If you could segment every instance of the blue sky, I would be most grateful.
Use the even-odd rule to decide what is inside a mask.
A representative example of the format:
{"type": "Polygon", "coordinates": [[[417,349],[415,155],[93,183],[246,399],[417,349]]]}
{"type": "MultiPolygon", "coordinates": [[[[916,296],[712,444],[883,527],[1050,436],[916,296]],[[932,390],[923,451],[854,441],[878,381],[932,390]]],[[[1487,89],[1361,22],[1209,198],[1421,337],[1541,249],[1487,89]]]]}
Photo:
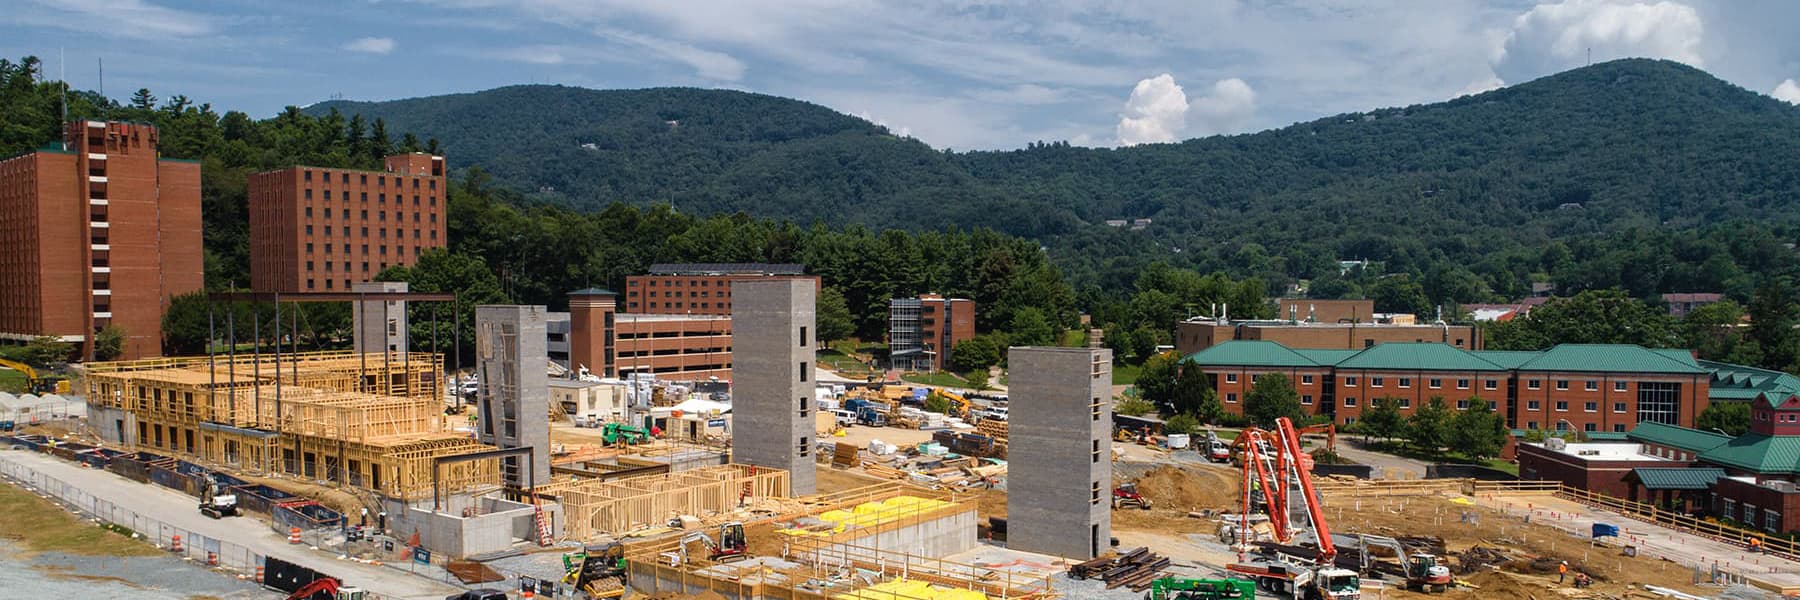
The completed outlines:
{"type": "Polygon", "coordinates": [[[1646,55],[1691,63],[1748,89],[1800,103],[1799,3],[1770,0],[1572,0],[1542,3],[1498,0],[1306,0],[1258,2],[1191,0],[992,0],[977,2],[826,0],[715,1],[711,0],[363,0],[292,2],[141,0],[15,0],[0,20],[0,56],[39,55],[53,77],[65,51],[69,81],[81,88],[97,86],[96,60],[104,58],[107,95],[122,99],[141,86],[265,118],[288,106],[330,99],[380,100],[479,90],[520,83],[556,83],[597,88],[676,86],[731,88],[804,99],[869,119],[943,149],[1015,148],[1039,139],[1098,146],[1157,142],[1264,129],[1338,113],[1442,100],[1579,66],[1587,61],[1646,55]]]}

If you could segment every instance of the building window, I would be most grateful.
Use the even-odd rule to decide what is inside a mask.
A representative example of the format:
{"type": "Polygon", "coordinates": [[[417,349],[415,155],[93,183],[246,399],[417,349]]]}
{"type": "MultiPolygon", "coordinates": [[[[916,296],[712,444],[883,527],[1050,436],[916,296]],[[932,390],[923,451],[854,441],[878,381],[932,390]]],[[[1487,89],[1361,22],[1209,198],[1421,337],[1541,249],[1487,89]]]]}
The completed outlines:
{"type": "Polygon", "coordinates": [[[1471,384],[1469,379],[1457,379],[1457,389],[1461,390],[1465,390],[1469,389],[1471,384]]]}
{"type": "Polygon", "coordinates": [[[1344,377],[1344,385],[1348,387],[1355,387],[1357,384],[1357,377],[1344,377]]]}
{"type": "Polygon", "coordinates": [[[1593,423],[1584,423],[1584,431],[1589,432],[1597,432],[1597,424],[1593,423]]]}
{"type": "Polygon", "coordinates": [[[306,285],[307,289],[314,289],[314,285],[315,283],[313,279],[306,279],[306,285]]]}
{"type": "Polygon", "coordinates": [[[1302,375],[1302,385],[1310,385],[1314,384],[1314,375],[1302,375]]]}
{"type": "Polygon", "coordinates": [[[1398,378],[1398,387],[1404,389],[1409,389],[1412,383],[1411,378],[1407,377],[1398,378]]]}
{"type": "Polygon", "coordinates": [[[1484,390],[1497,390],[1497,380],[1493,379],[1487,379],[1484,383],[1484,390]]]}
{"type": "Polygon", "coordinates": [[[1584,382],[1584,391],[1597,391],[1599,388],[1599,382],[1594,380],[1588,380],[1584,382]]]}
{"type": "Polygon", "coordinates": [[[313,181],[313,172],[309,170],[303,170],[303,177],[304,181],[309,182],[313,181]]]}
{"type": "Polygon", "coordinates": [[[1555,406],[1555,410],[1560,412],[1564,412],[1568,411],[1568,401],[1556,401],[1555,406]]]}
{"type": "Polygon", "coordinates": [[[313,243],[309,242],[306,245],[305,249],[308,254],[314,253],[314,247],[313,243]]]}
{"type": "Polygon", "coordinates": [[[1536,411],[1540,409],[1541,407],[1540,401],[1536,400],[1529,400],[1527,403],[1527,410],[1536,411]]]}
{"type": "Polygon", "coordinates": [[[1228,393],[1226,396],[1226,403],[1238,403],[1237,393],[1228,393]]]}
{"type": "Polygon", "coordinates": [[[1753,527],[1754,525],[1757,514],[1758,507],[1756,505],[1748,503],[1743,503],[1743,516],[1742,520],[1744,523],[1753,527]]]}
{"type": "Polygon", "coordinates": [[[1537,430],[1538,426],[1537,422],[1533,421],[1527,421],[1527,430],[1537,430]]]}
{"type": "Polygon", "coordinates": [[[1384,377],[1371,377],[1370,387],[1377,388],[1383,387],[1384,383],[1384,377]]]}
{"type": "Polygon", "coordinates": [[[305,230],[307,235],[313,235],[314,231],[313,230],[313,226],[309,224],[305,226],[305,230]]]}
{"type": "Polygon", "coordinates": [[[1101,454],[1100,441],[1096,439],[1097,440],[1091,440],[1092,447],[1090,455],[1092,464],[1098,464],[1100,459],[1101,454]]]}
{"type": "Polygon", "coordinates": [[[1227,373],[1224,380],[1228,383],[1237,383],[1238,379],[1237,374],[1233,373],[1227,373]]]}
{"type": "Polygon", "coordinates": [[[1556,424],[1555,428],[1559,431],[1568,431],[1569,427],[1569,422],[1565,420],[1559,420],[1556,424]]]}
{"type": "Polygon", "coordinates": [[[1555,380],[1555,388],[1560,391],[1569,389],[1569,380],[1555,380]]]}
{"type": "Polygon", "coordinates": [[[1584,403],[1584,412],[1597,412],[1598,408],[1598,402],[1593,401],[1589,401],[1584,403]]]}
{"type": "Polygon", "coordinates": [[[1091,496],[1090,505],[1098,505],[1100,502],[1101,486],[1099,482],[1093,482],[1091,485],[1091,496]]]}
{"type": "Polygon", "coordinates": [[[1624,392],[1628,391],[1628,383],[1624,381],[1615,381],[1613,385],[1613,390],[1616,392],[1624,392]]]}
{"type": "Polygon", "coordinates": [[[1456,402],[1456,410],[1467,410],[1470,406],[1470,401],[1467,399],[1461,399],[1456,402]]]}
{"type": "Polygon", "coordinates": [[[1344,407],[1353,407],[1357,406],[1357,398],[1352,396],[1353,397],[1346,397],[1344,400],[1344,407]]]}
{"type": "Polygon", "coordinates": [[[1442,387],[1441,379],[1435,378],[1429,378],[1428,381],[1428,388],[1433,389],[1438,389],[1442,387]]]}
{"type": "Polygon", "coordinates": [[[311,218],[313,215],[313,210],[311,206],[307,206],[304,210],[304,216],[307,218],[311,218]]]}
{"type": "Polygon", "coordinates": [[[1615,432],[1622,433],[1626,432],[1625,425],[1623,424],[1614,424],[1612,427],[1612,431],[1615,432]]]}
{"type": "Polygon", "coordinates": [[[798,364],[799,376],[799,382],[807,382],[809,378],[808,364],[803,361],[798,364]]]}
{"type": "Polygon", "coordinates": [[[1301,404],[1309,406],[1314,404],[1313,396],[1309,394],[1301,396],[1301,404]]]}
{"type": "Polygon", "coordinates": [[[1537,390],[1541,388],[1541,381],[1536,379],[1527,380],[1527,389],[1533,390],[1537,390]]]}
{"type": "Polygon", "coordinates": [[[1627,404],[1624,402],[1615,402],[1613,405],[1613,412],[1622,414],[1627,412],[1627,404]]]}
{"type": "Polygon", "coordinates": [[[1398,402],[1398,406],[1403,409],[1407,409],[1411,408],[1411,398],[1400,398],[1398,402]]]}

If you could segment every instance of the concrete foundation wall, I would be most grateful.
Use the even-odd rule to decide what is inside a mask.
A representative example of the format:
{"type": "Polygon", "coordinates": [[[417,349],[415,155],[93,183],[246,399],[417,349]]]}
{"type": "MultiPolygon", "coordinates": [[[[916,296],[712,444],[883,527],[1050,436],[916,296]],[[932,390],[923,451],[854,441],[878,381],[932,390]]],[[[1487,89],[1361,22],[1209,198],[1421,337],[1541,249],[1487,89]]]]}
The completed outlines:
{"type": "Polygon", "coordinates": [[[124,409],[94,405],[88,407],[90,425],[101,439],[118,445],[135,445],[137,428],[135,415],[124,409]]]}
{"type": "MultiPolygon", "coordinates": [[[[389,517],[389,529],[398,538],[405,539],[417,532],[421,545],[432,552],[453,558],[462,558],[506,550],[517,540],[532,540],[536,539],[535,512],[530,505],[489,497],[460,497],[449,498],[443,511],[433,513],[429,500],[421,506],[410,506],[390,500],[386,504],[389,517]],[[462,517],[464,508],[480,506],[480,512],[470,517],[462,517]]],[[[562,514],[560,504],[546,503],[544,509],[555,531],[561,531],[562,514]]]]}
{"type": "MultiPolygon", "coordinates": [[[[975,547],[977,543],[977,511],[967,510],[913,525],[850,540],[846,543],[855,546],[888,552],[908,553],[919,556],[941,557],[966,551],[975,547]]],[[[876,556],[859,556],[855,553],[850,553],[854,557],[874,561],[876,556]]]]}
{"type": "Polygon", "coordinates": [[[736,281],[732,287],[733,353],[735,379],[733,383],[734,462],[788,470],[792,496],[814,494],[816,464],[812,455],[815,439],[814,374],[816,284],[809,279],[736,281]]]}
{"type": "Polygon", "coordinates": [[[1112,485],[1110,374],[1111,351],[1105,349],[1016,347],[1009,350],[1011,412],[1009,421],[1008,510],[1008,547],[1082,560],[1090,559],[1109,547],[1112,485]]]}

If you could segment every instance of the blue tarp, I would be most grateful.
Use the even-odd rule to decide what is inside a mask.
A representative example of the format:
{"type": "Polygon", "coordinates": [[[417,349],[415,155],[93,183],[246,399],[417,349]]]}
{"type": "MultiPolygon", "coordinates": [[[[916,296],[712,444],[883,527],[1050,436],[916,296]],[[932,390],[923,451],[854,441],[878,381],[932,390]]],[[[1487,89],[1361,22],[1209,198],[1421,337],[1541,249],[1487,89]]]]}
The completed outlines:
{"type": "Polygon", "coordinates": [[[1611,537],[1618,537],[1620,532],[1618,526],[1609,524],[1596,522],[1592,526],[1592,538],[1611,537]]]}

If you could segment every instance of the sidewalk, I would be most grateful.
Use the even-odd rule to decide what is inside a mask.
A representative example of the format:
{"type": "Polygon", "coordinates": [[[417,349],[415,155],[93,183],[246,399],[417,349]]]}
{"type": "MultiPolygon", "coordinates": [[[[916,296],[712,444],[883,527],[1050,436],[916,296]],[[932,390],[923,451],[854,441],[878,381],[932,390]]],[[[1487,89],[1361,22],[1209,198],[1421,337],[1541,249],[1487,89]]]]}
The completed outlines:
{"type": "Polygon", "coordinates": [[[1744,548],[1642,522],[1611,512],[1597,509],[1569,500],[1548,495],[1484,496],[1477,499],[1480,504],[1517,516],[1531,515],[1532,522],[1564,530],[1579,538],[1570,540],[1570,544],[1580,544],[1591,536],[1593,523],[1598,522],[1619,526],[1621,534],[1620,542],[1638,547],[1638,552],[1672,561],[1686,568],[1703,563],[1708,570],[1713,567],[1742,574],[1754,581],[1753,585],[1774,591],[1800,590],[1800,564],[1780,558],[1749,553],[1744,548]]]}
{"type": "MultiPolygon", "coordinates": [[[[164,487],[138,483],[109,472],[84,467],[35,452],[0,449],[0,461],[10,471],[27,469],[45,477],[52,478],[74,489],[39,489],[40,493],[52,494],[90,513],[105,514],[121,509],[188,533],[188,543],[196,546],[206,539],[238,546],[258,556],[270,556],[301,565],[338,577],[347,585],[360,588],[384,599],[399,600],[437,600],[463,591],[453,586],[385,567],[337,559],[335,554],[311,550],[305,545],[290,545],[285,537],[273,531],[267,522],[251,516],[244,516],[215,520],[199,514],[195,498],[164,487]]],[[[44,480],[40,487],[55,487],[57,483],[44,480]]]]}

